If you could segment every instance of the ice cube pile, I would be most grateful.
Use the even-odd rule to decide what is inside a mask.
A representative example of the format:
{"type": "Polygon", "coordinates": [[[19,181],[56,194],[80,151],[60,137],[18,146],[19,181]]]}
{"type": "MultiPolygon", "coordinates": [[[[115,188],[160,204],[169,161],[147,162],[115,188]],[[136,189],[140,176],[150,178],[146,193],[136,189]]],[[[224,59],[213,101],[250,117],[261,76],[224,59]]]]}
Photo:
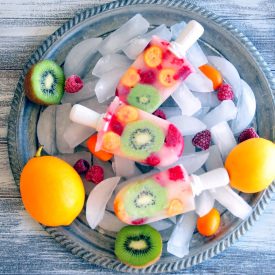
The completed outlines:
{"type": "MultiPolygon", "coordinates": [[[[78,124],[69,120],[69,116],[72,106],[77,103],[89,108],[101,114],[105,113],[110,101],[114,98],[119,80],[133,61],[147,46],[153,36],[157,36],[168,41],[177,39],[179,34],[186,24],[182,22],[171,26],[162,25],[155,28],[150,27],[150,23],[141,15],[137,14],[118,29],[105,38],[90,38],[82,41],[71,49],[66,58],[64,66],[66,78],[75,73],[83,79],[84,87],[77,93],[65,93],[61,105],[54,105],[46,108],[41,112],[37,127],[38,140],[48,154],[61,156],[73,166],[72,159],[78,158],[94,159],[94,163],[100,163],[104,171],[104,181],[95,188],[91,188],[92,184],[83,177],[86,190],[89,195],[87,206],[93,201],[93,207],[98,211],[86,211],[88,223],[92,228],[98,226],[103,230],[117,232],[125,225],[117,219],[111,206],[115,195],[122,187],[118,181],[119,177],[127,179],[140,175],[145,171],[133,162],[117,156],[104,164],[88,151],[86,140],[96,132],[92,128],[78,124]]],[[[224,161],[231,149],[235,146],[238,135],[252,123],[255,114],[256,104],[254,94],[251,88],[245,81],[241,79],[237,70],[230,62],[221,56],[206,56],[198,41],[186,52],[186,57],[195,70],[186,78],[168,100],[164,102],[160,108],[166,115],[167,119],[178,127],[185,141],[185,150],[177,163],[182,164],[189,173],[199,174],[203,171],[207,171],[224,166],[224,161]],[[220,101],[217,97],[217,91],[214,87],[213,79],[200,68],[208,63],[220,72],[224,82],[231,86],[235,97],[220,101]]],[[[228,186],[205,191],[195,198],[197,210],[180,216],[175,226],[169,218],[152,224],[159,231],[170,229],[172,234],[168,243],[168,252],[179,257],[183,257],[189,253],[189,244],[192,238],[197,217],[205,215],[216,204],[226,207],[233,215],[245,220],[251,212],[251,207],[234,191],[228,186]]]]}

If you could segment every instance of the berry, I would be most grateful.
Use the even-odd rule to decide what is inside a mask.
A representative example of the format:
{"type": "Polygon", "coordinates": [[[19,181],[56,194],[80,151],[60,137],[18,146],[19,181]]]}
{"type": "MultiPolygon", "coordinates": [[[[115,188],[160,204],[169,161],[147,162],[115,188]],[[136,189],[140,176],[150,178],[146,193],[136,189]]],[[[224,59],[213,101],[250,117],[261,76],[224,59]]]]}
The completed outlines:
{"type": "Polygon", "coordinates": [[[88,162],[87,161],[83,159],[79,159],[74,165],[75,166],[73,166],[75,170],[76,170],[78,174],[81,174],[87,172],[90,166],[88,162]]]}
{"type": "Polygon", "coordinates": [[[182,142],[182,138],[183,139],[180,132],[178,130],[173,124],[170,124],[168,128],[168,131],[165,140],[166,146],[171,147],[175,146],[179,143],[182,142]]]}
{"type": "Polygon", "coordinates": [[[83,82],[80,77],[76,75],[73,75],[66,79],[65,86],[65,91],[69,93],[75,93],[80,91],[83,87],[83,82]]]}
{"type": "Polygon", "coordinates": [[[218,89],[217,96],[220,101],[227,100],[233,100],[234,96],[234,94],[232,88],[229,84],[222,84],[218,89]]]}
{"type": "Polygon", "coordinates": [[[157,109],[154,113],[153,111],[153,115],[154,115],[165,120],[166,120],[166,115],[163,110],[159,109],[157,109]]]}
{"type": "Polygon", "coordinates": [[[156,155],[152,154],[148,157],[147,156],[146,163],[147,164],[151,166],[155,166],[159,164],[160,162],[159,156],[158,158],[156,155]]]}
{"type": "Polygon", "coordinates": [[[156,80],[156,75],[154,71],[153,70],[150,70],[146,71],[140,72],[140,83],[147,84],[153,84],[156,80]]]}
{"type": "Polygon", "coordinates": [[[118,121],[116,116],[114,115],[111,120],[110,123],[110,129],[117,134],[121,136],[121,135],[123,131],[123,125],[118,121]]]}
{"type": "Polygon", "coordinates": [[[181,167],[179,166],[175,166],[175,167],[168,169],[169,177],[169,179],[174,181],[178,180],[182,180],[184,179],[184,175],[181,167]]]}
{"type": "Polygon", "coordinates": [[[238,140],[239,142],[240,143],[246,140],[253,138],[259,138],[259,136],[253,127],[249,127],[251,128],[246,129],[242,132],[241,133],[239,136],[238,140]]]}
{"type": "Polygon", "coordinates": [[[90,181],[96,184],[100,183],[104,178],[104,171],[102,167],[97,165],[92,165],[86,173],[85,177],[87,181],[90,181]]]}
{"type": "Polygon", "coordinates": [[[211,132],[209,130],[205,130],[196,134],[192,140],[192,144],[197,147],[203,150],[207,150],[209,148],[211,141],[211,132]]]}
{"type": "Polygon", "coordinates": [[[185,80],[192,72],[191,68],[187,66],[182,66],[174,76],[173,78],[176,80],[185,80]]]}
{"type": "Polygon", "coordinates": [[[133,220],[131,223],[134,225],[140,225],[145,223],[146,221],[146,219],[145,218],[141,218],[139,219],[133,220]]]}

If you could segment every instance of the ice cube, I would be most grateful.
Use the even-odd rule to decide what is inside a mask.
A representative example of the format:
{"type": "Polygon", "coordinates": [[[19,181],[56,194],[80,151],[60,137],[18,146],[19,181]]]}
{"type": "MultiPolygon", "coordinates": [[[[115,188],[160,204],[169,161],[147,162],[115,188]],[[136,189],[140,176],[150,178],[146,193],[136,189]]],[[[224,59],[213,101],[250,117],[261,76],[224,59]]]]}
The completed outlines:
{"type": "Polygon", "coordinates": [[[239,74],[235,66],[226,59],[222,57],[216,56],[207,56],[209,63],[215,67],[221,73],[223,77],[232,87],[234,94],[237,99],[240,98],[242,92],[240,78],[239,74]]]}
{"type": "Polygon", "coordinates": [[[213,84],[211,80],[205,76],[202,72],[198,70],[198,71],[191,73],[184,81],[184,82],[191,91],[204,93],[207,92],[211,92],[215,89],[213,89],[213,84]]]}
{"type": "Polygon", "coordinates": [[[197,133],[206,129],[206,125],[201,121],[198,119],[194,117],[184,116],[173,116],[175,117],[170,117],[169,120],[172,123],[177,127],[183,136],[192,135],[196,134],[197,133]]]}
{"type": "Polygon", "coordinates": [[[100,58],[96,64],[92,72],[92,74],[98,77],[100,77],[108,72],[118,68],[127,68],[130,66],[131,62],[127,57],[121,54],[110,54],[100,58]]]}
{"type": "Polygon", "coordinates": [[[215,170],[213,169],[224,167],[223,162],[219,149],[217,145],[211,145],[209,149],[209,156],[205,163],[205,166],[207,170],[208,171],[215,170]]]}
{"type": "Polygon", "coordinates": [[[110,211],[110,212],[114,213],[114,202],[116,195],[117,191],[116,193],[116,188],[111,197],[108,201],[106,206],[106,210],[110,211]]]}
{"type": "Polygon", "coordinates": [[[126,226],[128,225],[124,223],[119,220],[114,214],[109,212],[110,211],[105,211],[103,218],[100,222],[98,226],[103,229],[107,231],[116,232],[121,231],[119,230],[126,226]]]}
{"type": "Polygon", "coordinates": [[[53,155],[57,153],[56,142],[56,106],[58,105],[51,105],[46,108],[40,115],[37,125],[37,134],[38,140],[40,145],[43,145],[43,148],[48,154],[53,155]]]}
{"type": "Polygon", "coordinates": [[[74,46],[70,51],[66,57],[64,65],[64,73],[66,77],[66,78],[74,74],[78,75],[83,79],[88,70],[89,71],[91,65],[91,61],[99,48],[102,41],[102,38],[91,38],[83,41],[74,46]]]}
{"type": "Polygon", "coordinates": [[[198,68],[203,65],[207,64],[208,62],[207,58],[199,45],[197,41],[196,43],[194,43],[192,47],[187,51],[186,57],[189,61],[194,67],[198,68]]]}
{"type": "Polygon", "coordinates": [[[201,107],[201,103],[199,99],[195,96],[193,94],[183,82],[179,87],[172,95],[172,97],[180,108],[182,113],[182,115],[191,116],[195,113],[199,111],[201,107]]]}
{"type": "Polygon", "coordinates": [[[174,40],[176,40],[176,39],[186,26],[186,22],[182,21],[178,23],[173,25],[170,28],[173,41],[174,40]]]}
{"type": "Polygon", "coordinates": [[[142,174],[138,168],[136,167],[135,162],[125,158],[114,155],[114,160],[112,166],[116,176],[122,176],[120,177],[130,178],[142,174]]]}
{"type": "Polygon", "coordinates": [[[208,113],[205,116],[202,120],[207,126],[209,128],[210,128],[219,123],[223,121],[227,121],[231,120],[235,118],[237,113],[237,109],[235,105],[232,100],[224,100],[214,109],[212,110],[208,113]]]}
{"type": "Polygon", "coordinates": [[[233,133],[227,122],[224,122],[224,121],[217,124],[210,129],[213,142],[217,145],[222,156],[223,160],[225,160],[230,151],[236,146],[236,141],[234,137],[233,133]]]}
{"type": "Polygon", "coordinates": [[[108,107],[108,105],[106,104],[99,104],[97,98],[95,97],[92,98],[87,100],[81,101],[77,104],[79,104],[92,110],[100,114],[101,114],[105,113],[108,107]]]}
{"type": "Polygon", "coordinates": [[[234,134],[236,134],[242,132],[252,121],[254,117],[256,109],[256,102],[254,94],[251,88],[245,81],[241,79],[242,92],[240,97],[237,103],[237,110],[238,110],[236,118],[232,121],[232,127],[231,127],[234,134]]]}
{"type": "Polygon", "coordinates": [[[169,219],[166,219],[162,220],[148,224],[157,230],[158,231],[162,231],[167,229],[173,226],[173,224],[169,219]]]}
{"type": "Polygon", "coordinates": [[[208,113],[211,108],[209,107],[202,107],[197,113],[193,115],[195,117],[201,120],[202,120],[207,113],[208,113]]]}
{"type": "Polygon", "coordinates": [[[125,23],[122,26],[112,33],[106,38],[104,40],[99,50],[102,55],[104,55],[117,52],[123,48],[130,40],[139,35],[141,35],[145,33],[148,29],[150,25],[148,21],[140,14],[137,14],[125,23]]]}
{"type": "Polygon", "coordinates": [[[234,215],[244,220],[245,219],[252,213],[252,209],[246,201],[240,196],[232,190],[229,186],[225,186],[225,187],[216,188],[213,190],[211,190],[211,193],[215,200],[216,200],[222,205],[226,208],[234,215]]]}
{"type": "Polygon", "coordinates": [[[217,97],[217,92],[213,91],[214,92],[207,93],[193,92],[193,95],[199,99],[202,107],[208,107],[212,108],[217,106],[220,102],[217,97]]]}
{"type": "Polygon", "coordinates": [[[189,254],[189,245],[193,235],[194,230],[196,225],[197,217],[194,211],[191,211],[181,216],[181,217],[177,223],[169,239],[167,246],[167,250],[169,253],[174,255],[180,258],[183,258],[184,256],[189,254]]]}
{"type": "Polygon", "coordinates": [[[183,154],[186,155],[193,153],[195,153],[196,148],[195,147],[192,143],[192,138],[193,140],[194,135],[187,135],[189,136],[185,136],[184,139],[184,149],[183,154]]]}
{"type": "Polygon", "coordinates": [[[211,191],[204,190],[200,195],[195,197],[196,213],[201,217],[205,215],[210,212],[211,209],[213,208],[215,200],[214,199],[210,192],[211,191]]]}
{"type": "Polygon", "coordinates": [[[95,88],[95,92],[99,103],[101,103],[107,100],[115,95],[115,91],[118,83],[121,77],[124,73],[126,69],[127,68],[118,68],[108,72],[101,76],[101,77],[98,81],[95,88]]]}
{"type": "Polygon", "coordinates": [[[168,107],[160,106],[160,109],[163,110],[166,115],[166,116],[169,120],[170,117],[176,116],[180,116],[182,114],[180,109],[178,108],[172,107],[168,107]]]}

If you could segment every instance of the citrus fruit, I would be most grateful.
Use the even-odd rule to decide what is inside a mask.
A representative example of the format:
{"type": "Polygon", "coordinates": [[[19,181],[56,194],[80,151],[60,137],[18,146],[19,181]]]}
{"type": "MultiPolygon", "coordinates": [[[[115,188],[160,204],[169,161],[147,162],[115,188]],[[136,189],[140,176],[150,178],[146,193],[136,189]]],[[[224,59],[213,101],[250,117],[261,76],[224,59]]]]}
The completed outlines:
{"type": "Polygon", "coordinates": [[[176,72],[174,69],[169,68],[167,69],[162,69],[159,74],[159,80],[162,85],[166,87],[170,87],[176,84],[177,82],[174,78],[174,76],[176,72]]]}
{"type": "Polygon", "coordinates": [[[85,193],[82,181],[80,177],[74,168],[64,161],[56,157],[50,156],[40,156],[39,151],[36,156],[29,160],[23,169],[20,178],[20,190],[23,203],[26,209],[35,220],[47,226],[65,226],[71,224],[81,211],[84,205],[85,193]]]}
{"type": "Polygon", "coordinates": [[[121,83],[127,87],[132,87],[136,85],[139,82],[140,78],[140,77],[136,69],[132,67],[131,68],[130,67],[122,77],[121,82],[121,83]]]}
{"type": "Polygon", "coordinates": [[[227,158],[225,163],[225,167],[229,173],[230,181],[230,185],[234,188],[240,191],[247,193],[255,193],[263,190],[274,180],[275,176],[275,144],[268,140],[261,138],[253,138],[242,142],[235,147],[229,154],[227,158]]]}
{"type": "Polygon", "coordinates": [[[207,214],[197,219],[197,228],[199,233],[204,236],[210,236],[216,233],[219,227],[220,223],[220,215],[218,211],[214,208],[212,208],[210,212],[207,214]]]}
{"type": "Polygon", "coordinates": [[[220,72],[213,67],[207,64],[200,66],[199,68],[203,74],[207,77],[213,82],[213,86],[214,90],[218,89],[222,83],[223,81],[222,74],[221,76],[220,72]]]}
{"type": "Polygon", "coordinates": [[[105,133],[103,137],[102,148],[108,151],[112,151],[111,152],[118,148],[120,145],[120,136],[115,133],[111,131],[106,133],[105,133]]]}
{"type": "Polygon", "coordinates": [[[152,46],[148,48],[147,48],[144,53],[144,60],[146,65],[151,68],[154,68],[161,64],[162,60],[162,54],[163,56],[162,49],[160,47],[156,46],[152,46]]]}

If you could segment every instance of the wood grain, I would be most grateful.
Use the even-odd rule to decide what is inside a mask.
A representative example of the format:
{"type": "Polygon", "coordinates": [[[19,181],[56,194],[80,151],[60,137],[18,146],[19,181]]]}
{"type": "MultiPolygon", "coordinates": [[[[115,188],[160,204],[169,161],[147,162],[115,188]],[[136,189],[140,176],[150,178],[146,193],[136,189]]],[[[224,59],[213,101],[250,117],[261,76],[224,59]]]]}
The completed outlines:
{"type": "MultiPolygon", "coordinates": [[[[40,225],[33,221],[24,210],[21,202],[19,190],[15,184],[9,166],[7,147],[7,120],[14,91],[24,63],[28,60],[29,56],[41,43],[44,39],[75,14],[95,4],[100,4],[109,1],[93,0],[65,0],[61,1],[53,0],[12,0],[0,0],[0,260],[0,274],[119,274],[108,270],[97,267],[82,260],[68,252],[47,234],[40,225]]],[[[274,274],[275,266],[275,238],[273,233],[275,226],[275,197],[254,227],[234,245],[216,257],[180,273],[182,274],[274,274]]],[[[273,71],[275,71],[275,57],[274,53],[275,37],[275,5],[274,0],[213,0],[207,1],[195,0],[190,2],[199,5],[227,19],[246,35],[258,49],[273,71]]]]}

